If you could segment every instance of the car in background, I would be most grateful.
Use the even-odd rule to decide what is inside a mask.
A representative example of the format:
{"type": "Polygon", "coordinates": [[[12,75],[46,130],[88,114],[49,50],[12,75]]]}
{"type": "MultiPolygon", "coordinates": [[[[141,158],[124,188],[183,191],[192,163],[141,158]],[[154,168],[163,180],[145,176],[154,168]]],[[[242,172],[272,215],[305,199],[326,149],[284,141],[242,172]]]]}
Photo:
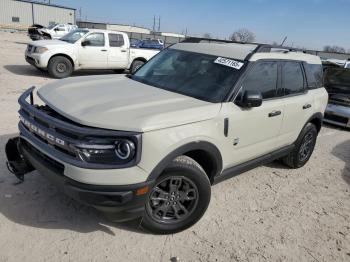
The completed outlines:
{"type": "Polygon", "coordinates": [[[137,48],[138,48],[140,44],[142,41],[143,40],[135,39],[130,39],[130,47],[137,48]]]}
{"type": "Polygon", "coordinates": [[[58,39],[62,37],[72,31],[78,28],[76,25],[68,24],[53,24],[48,27],[47,28],[41,25],[35,24],[28,28],[28,35],[33,41],[37,40],[50,39],[58,39]]]}
{"type": "Polygon", "coordinates": [[[148,60],[159,52],[159,50],[154,50],[135,48],[130,48],[130,43],[128,35],[122,32],[94,29],[76,29],[58,40],[42,40],[29,43],[25,52],[25,58],[28,63],[41,70],[47,70],[52,77],[57,78],[64,78],[70,76],[73,71],[84,69],[109,69],[121,72],[128,68],[132,74],[148,60]]]}
{"type": "Polygon", "coordinates": [[[346,68],[336,67],[329,67],[325,70],[325,74],[324,82],[325,86],[329,94],[329,99],[324,118],[324,122],[330,123],[336,125],[348,128],[350,128],[350,70],[346,68]]]}
{"type": "Polygon", "coordinates": [[[163,49],[164,47],[164,42],[160,39],[145,39],[147,40],[143,40],[140,42],[138,47],[141,48],[158,49],[163,49]]]}

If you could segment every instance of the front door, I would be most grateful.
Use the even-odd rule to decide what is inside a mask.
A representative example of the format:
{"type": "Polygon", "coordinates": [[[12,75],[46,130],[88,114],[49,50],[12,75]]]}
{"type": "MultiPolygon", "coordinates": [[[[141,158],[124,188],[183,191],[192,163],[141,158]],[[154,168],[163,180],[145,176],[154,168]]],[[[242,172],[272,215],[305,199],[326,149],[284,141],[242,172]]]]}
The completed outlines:
{"type": "Polygon", "coordinates": [[[95,33],[88,34],[82,41],[78,51],[78,55],[79,67],[83,69],[100,69],[108,67],[108,47],[106,47],[105,34],[98,32],[93,32],[95,33]]]}
{"type": "Polygon", "coordinates": [[[277,96],[278,80],[278,62],[261,61],[256,63],[248,72],[242,83],[241,90],[235,101],[239,100],[245,91],[257,91],[261,92],[263,99],[262,105],[258,107],[247,108],[239,107],[236,103],[232,102],[225,103],[223,108],[228,117],[228,125],[227,140],[225,144],[225,156],[227,156],[227,163],[230,163],[226,168],[254,159],[277,149],[277,140],[280,133],[284,111],[284,105],[277,96]]]}

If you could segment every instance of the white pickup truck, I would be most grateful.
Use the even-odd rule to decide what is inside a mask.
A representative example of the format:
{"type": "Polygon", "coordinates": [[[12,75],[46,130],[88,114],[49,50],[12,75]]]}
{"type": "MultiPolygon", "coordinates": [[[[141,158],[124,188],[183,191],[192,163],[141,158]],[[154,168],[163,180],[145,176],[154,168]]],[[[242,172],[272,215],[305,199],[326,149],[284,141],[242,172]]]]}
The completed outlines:
{"type": "Polygon", "coordinates": [[[90,29],[78,29],[69,33],[58,40],[41,40],[29,43],[25,52],[25,58],[27,62],[41,70],[47,70],[52,77],[57,78],[64,78],[70,76],[73,71],[84,69],[112,69],[118,71],[122,71],[128,68],[133,73],[148,60],[160,51],[157,50],[130,48],[130,42],[127,34],[121,32],[104,30],[90,29]]]}

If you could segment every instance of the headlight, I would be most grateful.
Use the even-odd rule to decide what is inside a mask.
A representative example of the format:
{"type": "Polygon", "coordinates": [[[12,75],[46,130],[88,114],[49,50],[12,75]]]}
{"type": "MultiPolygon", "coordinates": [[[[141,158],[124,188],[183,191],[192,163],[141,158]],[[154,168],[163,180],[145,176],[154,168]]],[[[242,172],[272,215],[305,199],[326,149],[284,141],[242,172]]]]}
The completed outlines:
{"type": "Polygon", "coordinates": [[[44,47],[36,47],[34,53],[39,53],[40,54],[45,52],[48,51],[48,48],[44,47]]]}
{"type": "Polygon", "coordinates": [[[82,161],[91,163],[102,164],[116,165],[120,164],[120,165],[128,163],[134,159],[136,154],[136,146],[134,142],[128,139],[119,139],[112,144],[104,145],[100,144],[92,145],[79,145],[75,146],[76,151],[78,156],[82,161]]]}

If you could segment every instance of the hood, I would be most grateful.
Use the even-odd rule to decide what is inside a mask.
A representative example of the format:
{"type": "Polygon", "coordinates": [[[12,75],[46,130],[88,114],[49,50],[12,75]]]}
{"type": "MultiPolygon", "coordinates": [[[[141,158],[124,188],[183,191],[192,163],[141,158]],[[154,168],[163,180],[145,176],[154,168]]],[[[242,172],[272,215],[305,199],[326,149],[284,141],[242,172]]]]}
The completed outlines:
{"type": "Polygon", "coordinates": [[[220,103],[211,103],[207,102],[140,83],[122,75],[102,75],[98,76],[74,77],[47,84],[38,90],[39,97],[50,107],[62,115],[75,122],[88,126],[117,130],[143,132],[175,126],[211,119],[217,115],[221,107],[220,103]]]}
{"type": "Polygon", "coordinates": [[[30,44],[34,46],[39,46],[48,47],[58,45],[72,45],[64,41],[56,40],[39,40],[37,41],[32,41],[30,44]]]}

